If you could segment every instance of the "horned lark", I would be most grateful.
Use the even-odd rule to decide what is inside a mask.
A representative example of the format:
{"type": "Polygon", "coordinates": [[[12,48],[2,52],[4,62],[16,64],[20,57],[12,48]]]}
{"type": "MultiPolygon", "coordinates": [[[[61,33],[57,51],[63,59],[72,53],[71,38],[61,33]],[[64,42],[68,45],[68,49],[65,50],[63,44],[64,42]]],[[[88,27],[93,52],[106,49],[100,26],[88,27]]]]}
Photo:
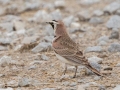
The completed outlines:
{"type": "Polygon", "coordinates": [[[73,77],[77,77],[76,76],[77,69],[79,65],[83,65],[87,67],[89,69],[96,74],[100,76],[102,76],[102,74],[94,68],[88,63],[88,61],[83,54],[79,49],[78,43],[77,45],[71,38],[70,38],[68,34],[65,26],[63,22],[61,21],[51,20],[53,21],[47,22],[45,23],[49,23],[52,27],[54,30],[54,35],[55,33],[54,39],[52,43],[52,46],[57,58],[66,64],[66,65],[64,66],[66,66],[64,72],[65,75],[67,69],[67,65],[66,67],[67,64],[75,66],[76,70],[75,69],[75,73],[73,77]]]}

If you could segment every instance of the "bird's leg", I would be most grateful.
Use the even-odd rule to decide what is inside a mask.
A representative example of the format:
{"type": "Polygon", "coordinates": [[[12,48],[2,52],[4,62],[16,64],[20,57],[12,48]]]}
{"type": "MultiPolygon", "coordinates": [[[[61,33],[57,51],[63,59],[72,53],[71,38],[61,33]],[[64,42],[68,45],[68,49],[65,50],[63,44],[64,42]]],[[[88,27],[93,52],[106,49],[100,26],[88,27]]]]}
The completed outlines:
{"type": "Polygon", "coordinates": [[[67,70],[67,65],[65,63],[65,69],[63,73],[65,76],[65,74],[67,70]]]}
{"type": "Polygon", "coordinates": [[[75,73],[73,77],[74,79],[76,76],[78,66],[75,66],[75,73]]]}

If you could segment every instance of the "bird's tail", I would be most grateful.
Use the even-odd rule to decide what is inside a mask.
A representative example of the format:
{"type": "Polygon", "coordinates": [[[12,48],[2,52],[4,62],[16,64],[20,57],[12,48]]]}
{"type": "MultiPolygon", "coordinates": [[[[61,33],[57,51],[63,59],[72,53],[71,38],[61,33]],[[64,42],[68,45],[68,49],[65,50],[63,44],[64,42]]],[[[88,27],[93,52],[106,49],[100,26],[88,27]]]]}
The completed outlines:
{"type": "Polygon", "coordinates": [[[89,64],[87,64],[86,67],[92,71],[94,73],[99,76],[103,76],[103,74],[102,74],[97,70],[94,68],[89,64]]]}

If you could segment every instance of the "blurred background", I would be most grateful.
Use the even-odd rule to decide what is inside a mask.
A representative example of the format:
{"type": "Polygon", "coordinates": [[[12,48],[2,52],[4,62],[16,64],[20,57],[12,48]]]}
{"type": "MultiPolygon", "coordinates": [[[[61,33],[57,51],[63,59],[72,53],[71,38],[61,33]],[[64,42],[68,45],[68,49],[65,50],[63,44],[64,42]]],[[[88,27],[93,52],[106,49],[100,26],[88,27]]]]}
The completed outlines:
{"type": "Polygon", "coordinates": [[[120,60],[119,61],[120,55],[120,37],[119,39],[120,31],[120,0],[0,0],[0,88],[4,88],[4,90],[64,90],[114,90],[120,90],[120,60]],[[68,78],[74,73],[74,67],[70,66],[68,69],[68,73],[65,77],[61,77],[63,69],[63,64],[57,60],[51,48],[51,43],[54,37],[53,30],[51,26],[46,24],[46,22],[51,20],[62,20],[64,23],[69,33],[71,38],[80,44],[80,48],[84,53],[87,58],[88,58],[89,62],[96,62],[95,66],[99,69],[102,68],[102,70],[110,74],[106,75],[109,77],[102,80],[99,76],[94,76],[91,72],[87,70],[87,75],[85,75],[83,68],[85,68],[80,66],[78,71],[77,78],[73,79],[68,78]]]}

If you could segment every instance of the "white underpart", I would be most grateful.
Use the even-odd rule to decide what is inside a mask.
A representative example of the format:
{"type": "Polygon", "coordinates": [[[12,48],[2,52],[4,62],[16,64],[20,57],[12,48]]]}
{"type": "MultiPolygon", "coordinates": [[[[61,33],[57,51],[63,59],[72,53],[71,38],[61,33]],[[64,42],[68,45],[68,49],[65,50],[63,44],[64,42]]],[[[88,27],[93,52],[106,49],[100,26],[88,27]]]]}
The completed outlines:
{"type": "Polygon", "coordinates": [[[79,66],[79,64],[76,64],[72,62],[71,61],[66,59],[58,54],[55,53],[57,58],[64,63],[67,64],[75,66],[79,66]]]}

